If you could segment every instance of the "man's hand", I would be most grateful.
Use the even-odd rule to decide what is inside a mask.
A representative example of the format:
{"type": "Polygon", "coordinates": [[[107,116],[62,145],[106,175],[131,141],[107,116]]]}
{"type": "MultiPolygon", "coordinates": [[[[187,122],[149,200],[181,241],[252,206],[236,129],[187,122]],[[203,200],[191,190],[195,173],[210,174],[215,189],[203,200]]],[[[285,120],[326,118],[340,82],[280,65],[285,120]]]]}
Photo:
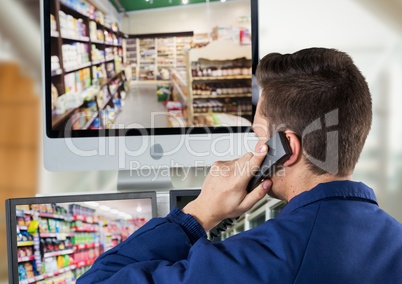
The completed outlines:
{"type": "Polygon", "coordinates": [[[192,215],[201,225],[207,232],[214,227],[221,221],[227,218],[238,217],[247,211],[267,194],[272,184],[271,180],[267,180],[248,194],[246,188],[249,181],[253,175],[259,168],[268,150],[265,143],[256,154],[248,153],[236,160],[215,162],[212,166],[209,173],[204,182],[200,195],[183,209],[183,212],[192,215]]]}

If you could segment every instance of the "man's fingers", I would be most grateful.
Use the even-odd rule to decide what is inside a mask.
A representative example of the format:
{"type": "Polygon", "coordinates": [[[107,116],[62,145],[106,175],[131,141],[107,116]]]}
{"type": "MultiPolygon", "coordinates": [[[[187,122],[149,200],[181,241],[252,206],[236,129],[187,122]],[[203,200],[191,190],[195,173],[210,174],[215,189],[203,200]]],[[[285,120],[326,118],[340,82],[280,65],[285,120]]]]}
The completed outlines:
{"type": "Polygon", "coordinates": [[[248,194],[246,196],[240,205],[240,206],[244,211],[244,212],[249,210],[250,209],[260,200],[267,194],[270,189],[272,185],[272,181],[268,180],[266,180],[248,194]]]}
{"type": "Polygon", "coordinates": [[[261,146],[257,153],[253,154],[254,153],[248,153],[242,156],[237,162],[241,165],[240,169],[241,169],[243,174],[247,175],[249,177],[253,176],[258,170],[268,151],[268,146],[264,144],[265,145],[261,146]]]}

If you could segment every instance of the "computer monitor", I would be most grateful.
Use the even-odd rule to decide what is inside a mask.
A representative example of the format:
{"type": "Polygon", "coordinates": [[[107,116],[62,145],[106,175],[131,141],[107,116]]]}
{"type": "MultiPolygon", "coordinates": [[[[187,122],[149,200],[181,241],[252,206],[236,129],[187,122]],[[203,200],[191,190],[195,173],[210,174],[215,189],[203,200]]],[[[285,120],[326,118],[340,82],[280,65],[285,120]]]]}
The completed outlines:
{"type": "Polygon", "coordinates": [[[176,207],[180,209],[182,209],[190,202],[197,198],[201,191],[202,190],[196,189],[188,189],[184,190],[171,190],[169,199],[170,201],[170,210],[171,210],[176,207]]]}
{"type": "Polygon", "coordinates": [[[10,199],[6,200],[7,236],[9,275],[9,283],[34,283],[41,280],[51,280],[58,283],[74,283],[77,278],[90,268],[92,264],[101,253],[110,249],[124,240],[149,220],[157,215],[156,208],[156,192],[131,192],[129,193],[104,193],[85,195],[75,195],[10,199]]]}
{"type": "MultiPolygon", "coordinates": [[[[258,63],[258,0],[214,1],[195,1],[199,4],[178,5],[175,0],[172,7],[157,8],[158,1],[148,2],[146,8],[119,14],[121,26],[109,21],[110,15],[95,3],[103,1],[41,0],[43,46],[44,134],[44,162],[47,169],[52,171],[125,170],[131,173],[145,170],[137,176],[151,175],[156,177],[171,175],[170,168],[208,167],[216,160],[236,159],[247,151],[253,151],[257,139],[249,132],[258,95],[258,88],[252,88],[252,75],[258,63]],[[150,89],[152,94],[145,95],[150,89]]],[[[118,7],[119,1],[109,1],[118,7]]],[[[139,1],[130,1],[134,7],[139,1]]]]}

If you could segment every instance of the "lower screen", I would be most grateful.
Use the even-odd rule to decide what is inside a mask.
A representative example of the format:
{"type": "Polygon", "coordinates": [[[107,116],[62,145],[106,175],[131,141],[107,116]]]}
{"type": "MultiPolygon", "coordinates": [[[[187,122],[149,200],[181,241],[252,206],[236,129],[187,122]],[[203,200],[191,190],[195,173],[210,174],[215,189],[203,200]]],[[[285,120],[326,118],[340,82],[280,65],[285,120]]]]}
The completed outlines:
{"type": "Polygon", "coordinates": [[[151,199],[137,199],[135,200],[117,200],[90,202],[58,203],[46,204],[16,205],[18,274],[20,283],[75,283],[75,280],[88,270],[100,254],[114,247],[126,239],[134,232],[152,218],[152,208],[151,199]]]}

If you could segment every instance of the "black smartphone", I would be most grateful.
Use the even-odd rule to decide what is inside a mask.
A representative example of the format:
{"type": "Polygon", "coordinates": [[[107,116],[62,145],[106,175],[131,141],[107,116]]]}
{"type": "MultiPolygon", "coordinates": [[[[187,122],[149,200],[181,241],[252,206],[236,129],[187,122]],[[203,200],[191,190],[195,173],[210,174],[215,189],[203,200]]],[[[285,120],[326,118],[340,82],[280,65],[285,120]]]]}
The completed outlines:
{"type": "Polygon", "coordinates": [[[284,132],[277,132],[274,136],[269,139],[266,143],[268,147],[268,152],[259,169],[250,181],[247,187],[247,191],[249,192],[256,188],[263,180],[269,178],[274,174],[278,167],[282,165],[292,154],[291,148],[284,132]]]}

